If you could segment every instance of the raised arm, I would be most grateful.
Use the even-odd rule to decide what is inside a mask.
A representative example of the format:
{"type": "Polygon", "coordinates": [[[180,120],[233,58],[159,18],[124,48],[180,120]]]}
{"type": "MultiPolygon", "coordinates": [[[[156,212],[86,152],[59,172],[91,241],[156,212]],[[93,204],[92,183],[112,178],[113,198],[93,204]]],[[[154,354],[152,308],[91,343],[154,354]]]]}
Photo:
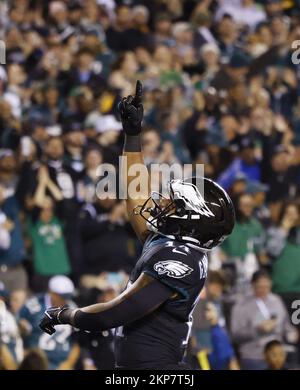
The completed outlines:
{"type": "Polygon", "coordinates": [[[46,193],[47,187],[55,201],[61,201],[63,198],[62,194],[60,190],[54,182],[50,179],[49,175],[48,170],[45,166],[41,166],[38,173],[38,185],[36,191],[34,195],[34,204],[38,207],[43,208],[46,197],[46,193]]]}
{"type": "Polygon", "coordinates": [[[47,169],[43,166],[41,166],[38,172],[38,183],[33,199],[34,201],[34,205],[41,208],[43,207],[46,199],[47,177],[47,169]]]}
{"type": "Polygon", "coordinates": [[[137,235],[141,241],[145,240],[149,232],[146,226],[146,221],[139,215],[135,213],[136,208],[144,204],[149,197],[149,177],[147,169],[144,163],[141,145],[141,125],[143,117],[142,92],[142,84],[137,80],[135,96],[130,95],[126,97],[119,103],[119,107],[125,138],[123,152],[123,165],[121,171],[123,185],[126,192],[126,206],[129,219],[137,235]],[[137,187],[138,192],[134,193],[134,189],[136,181],[142,178],[147,185],[137,187]],[[137,163],[143,170],[142,172],[138,169],[137,163]]]}
{"type": "Polygon", "coordinates": [[[48,174],[47,182],[47,186],[54,199],[57,201],[59,201],[63,200],[63,196],[61,191],[57,185],[52,181],[49,175],[48,174]]]}

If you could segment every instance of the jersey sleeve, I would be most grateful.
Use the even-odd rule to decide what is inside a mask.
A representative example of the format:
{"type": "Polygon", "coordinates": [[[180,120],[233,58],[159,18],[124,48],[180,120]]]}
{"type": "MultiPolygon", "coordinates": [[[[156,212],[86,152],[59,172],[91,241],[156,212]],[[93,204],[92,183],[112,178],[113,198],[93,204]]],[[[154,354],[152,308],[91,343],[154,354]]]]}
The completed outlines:
{"type": "Polygon", "coordinates": [[[184,298],[188,299],[190,290],[199,284],[203,284],[207,273],[207,262],[206,255],[201,253],[194,254],[187,246],[183,245],[178,247],[166,247],[161,249],[152,255],[143,265],[142,272],[158,280],[162,283],[179,293],[184,298]]]}

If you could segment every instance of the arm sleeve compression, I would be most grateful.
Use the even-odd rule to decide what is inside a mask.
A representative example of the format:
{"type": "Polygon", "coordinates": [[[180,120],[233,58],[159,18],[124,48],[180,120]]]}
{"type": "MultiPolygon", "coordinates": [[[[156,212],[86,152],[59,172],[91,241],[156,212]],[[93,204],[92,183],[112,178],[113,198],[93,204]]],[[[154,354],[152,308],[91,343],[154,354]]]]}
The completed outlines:
{"type": "MultiPolygon", "coordinates": [[[[84,330],[97,332],[127,324],[136,320],[146,315],[158,307],[175,293],[173,292],[175,291],[156,280],[153,280],[152,282],[145,286],[114,306],[108,309],[97,312],[97,305],[89,312],[78,309],[73,315],[73,311],[65,310],[60,317],[61,323],[70,323],[75,327],[84,330]]],[[[102,306],[99,303],[99,308],[102,306]]]]}

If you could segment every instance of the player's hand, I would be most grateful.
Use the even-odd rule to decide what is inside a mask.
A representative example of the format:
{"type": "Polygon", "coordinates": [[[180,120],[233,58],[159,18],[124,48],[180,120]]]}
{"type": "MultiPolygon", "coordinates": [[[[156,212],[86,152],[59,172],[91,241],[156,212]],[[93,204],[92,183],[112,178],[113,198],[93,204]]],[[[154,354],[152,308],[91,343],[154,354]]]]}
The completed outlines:
{"type": "Polygon", "coordinates": [[[142,83],[138,80],[136,83],[136,90],[134,96],[130,95],[122,99],[118,106],[118,110],[119,110],[124,131],[128,135],[137,135],[141,133],[141,126],[143,118],[142,92],[142,83]]]}
{"type": "Polygon", "coordinates": [[[61,312],[67,309],[68,309],[67,305],[62,307],[53,307],[48,309],[44,312],[44,316],[39,325],[42,331],[49,334],[50,335],[54,334],[56,331],[55,326],[61,324],[59,320],[59,316],[61,312]]]}

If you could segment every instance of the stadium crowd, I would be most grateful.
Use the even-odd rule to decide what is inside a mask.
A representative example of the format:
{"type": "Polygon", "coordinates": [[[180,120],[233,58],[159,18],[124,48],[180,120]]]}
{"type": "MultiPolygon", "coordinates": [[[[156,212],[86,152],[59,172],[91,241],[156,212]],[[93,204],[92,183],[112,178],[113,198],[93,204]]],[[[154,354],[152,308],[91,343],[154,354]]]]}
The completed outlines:
{"type": "Polygon", "coordinates": [[[99,178],[98,166],[103,162],[118,166],[118,157],[122,152],[123,137],[117,105],[122,96],[131,94],[137,78],[144,84],[144,118],[143,149],[147,166],[156,163],[205,164],[205,175],[215,180],[228,191],[235,204],[237,221],[232,235],[218,248],[209,253],[209,279],[194,313],[194,322],[187,359],[194,369],[284,369],[300,366],[299,320],[297,314],[300,296],[300,57],[294,54],[293,42],[300,40],[300,1],[256,0],[58,0],[50,1],[24,0],[0,0],[0,38],[6,44],[6,64],[0,65],[0,362],[3,369],[107,369],[113,367],[113,330],[95,334],[77,332],[65,325],[51,337],[41,332],[38,323],[45,307],[66,304],[83,305],[110,300],[125,287],[128,275],[142,248],[127,221],[123,200],[98,198],[95,191],[99,178]]]}

